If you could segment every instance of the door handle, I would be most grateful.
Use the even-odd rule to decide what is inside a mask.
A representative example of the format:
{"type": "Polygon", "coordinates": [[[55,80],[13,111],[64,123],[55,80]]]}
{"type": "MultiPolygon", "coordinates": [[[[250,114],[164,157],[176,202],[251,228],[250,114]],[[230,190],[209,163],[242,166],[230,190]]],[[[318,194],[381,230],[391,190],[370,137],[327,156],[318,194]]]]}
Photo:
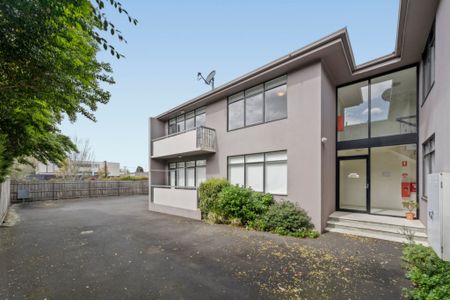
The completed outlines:
{"type": "Polygon", "coordinates": [[[369,189],[369,184],[367,182],[366,186],[366,189],[369,189]]]}

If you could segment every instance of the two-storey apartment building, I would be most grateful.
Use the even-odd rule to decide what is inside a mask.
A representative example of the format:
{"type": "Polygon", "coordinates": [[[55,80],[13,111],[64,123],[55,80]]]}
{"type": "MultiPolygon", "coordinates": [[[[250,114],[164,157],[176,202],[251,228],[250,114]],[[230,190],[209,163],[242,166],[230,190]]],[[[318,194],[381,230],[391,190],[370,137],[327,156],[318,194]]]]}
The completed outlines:
{"type": "Polygon", "coordinates": [[[426,223],[427,195],[425,180],[427,173],[450,171],[450,117],[450,36],[447,31],[450,26],[450,1],[437,1],[401,0],[396,47],[393,53],[361,65],[356,65],[346,29],[341,30],[303,48],[291,53],[149,120],[151,192],[149,198],[150,210],[200,219],[196,188],[205,178],[218,177],[226,178],[233,183],[251,187],[255,190],[274,194],[276,198],[296,202],[308,212],[319,232],[324,229],[330,214],[336,211],[345,211],[392,216],[404,216],[403,200],[418,201],[417,217],[426,223]]]}

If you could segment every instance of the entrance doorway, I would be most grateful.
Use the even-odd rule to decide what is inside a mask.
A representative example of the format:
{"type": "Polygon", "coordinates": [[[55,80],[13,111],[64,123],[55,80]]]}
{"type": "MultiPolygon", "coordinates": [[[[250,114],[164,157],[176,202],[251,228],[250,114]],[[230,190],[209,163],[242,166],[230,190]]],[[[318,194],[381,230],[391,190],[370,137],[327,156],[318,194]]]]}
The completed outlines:
{"type": "Polygon", "coordinates": [[[345,210],[363,212],[369,212],[369,166],[369,157],[365,155],[363,156],[351,156],[338,158],[338,186],[339,210],[345,210]]]}
{"type": "MultiPolygon", "coordinates": [[[[339,210],[351,211],[390,216],[404,217],[407,211],[404,207],[404,202],[413,201],[417,201],[417,190],[416,186],[417,168],[416,160],[417,152],[415,143],[402,145],[376,147],[357,149],[339,150],[337,160],[337,195],[338,201],[337,206],[339,210]]],[[[417,215],[417,209],[412,211],[417,215]]]]}

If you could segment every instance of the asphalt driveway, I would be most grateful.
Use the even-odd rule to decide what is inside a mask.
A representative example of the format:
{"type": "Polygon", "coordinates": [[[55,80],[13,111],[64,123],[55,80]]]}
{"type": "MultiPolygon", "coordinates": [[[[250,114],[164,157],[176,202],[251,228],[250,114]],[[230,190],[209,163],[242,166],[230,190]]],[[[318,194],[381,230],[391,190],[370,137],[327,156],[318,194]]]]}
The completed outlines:
{"type": "Polygon", "coordinates": [[[129,197],[37,202],[13,206],[9,219],[10,227],[0,227],[0,299],[230,299],[280,298],[313,299],[399,299],[408,283],[401,268],[401,244],[329,233],[315,240],[290,238],[223,225],[213,225],[191,220],[146,211],[147,198],[143,196],[129,197]]]}

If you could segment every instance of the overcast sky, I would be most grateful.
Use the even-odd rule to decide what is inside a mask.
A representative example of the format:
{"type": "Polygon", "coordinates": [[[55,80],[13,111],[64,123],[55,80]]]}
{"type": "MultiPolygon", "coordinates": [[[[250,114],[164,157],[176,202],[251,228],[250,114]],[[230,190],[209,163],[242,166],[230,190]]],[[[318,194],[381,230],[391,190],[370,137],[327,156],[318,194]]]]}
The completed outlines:
{"type": "Polygon", "coordinates": [[[133,172],[138,165],[148,168],[148,118],[179,104],[207,91],[208,87],[196,79],[197,71],[207,73],[213,69],[217,71],[216,86],[220,85],[342,28],[347,27],[357,63],[362,63],[394,51],[398,17],[398,0],[339,0],[253,1],[237,0],[217,1],[213,0],[203,1],[120,1],[132,16],[139,20],[138,26],[129,25],[125,17],[113,11],[108,11],[110,19],[121,29],[128,43],[118,46],[126,58],[117,60],[104,53],[99,54],[99,59],[112,63],[116,85],[104,87],[112,93],[110,104],[98,107],[96,123],[81,118],[75,123],[64,122],[61,126],[62,133],[84,139],[89,139],[95,153],[95,160],[119,162],[133,172]]]}

